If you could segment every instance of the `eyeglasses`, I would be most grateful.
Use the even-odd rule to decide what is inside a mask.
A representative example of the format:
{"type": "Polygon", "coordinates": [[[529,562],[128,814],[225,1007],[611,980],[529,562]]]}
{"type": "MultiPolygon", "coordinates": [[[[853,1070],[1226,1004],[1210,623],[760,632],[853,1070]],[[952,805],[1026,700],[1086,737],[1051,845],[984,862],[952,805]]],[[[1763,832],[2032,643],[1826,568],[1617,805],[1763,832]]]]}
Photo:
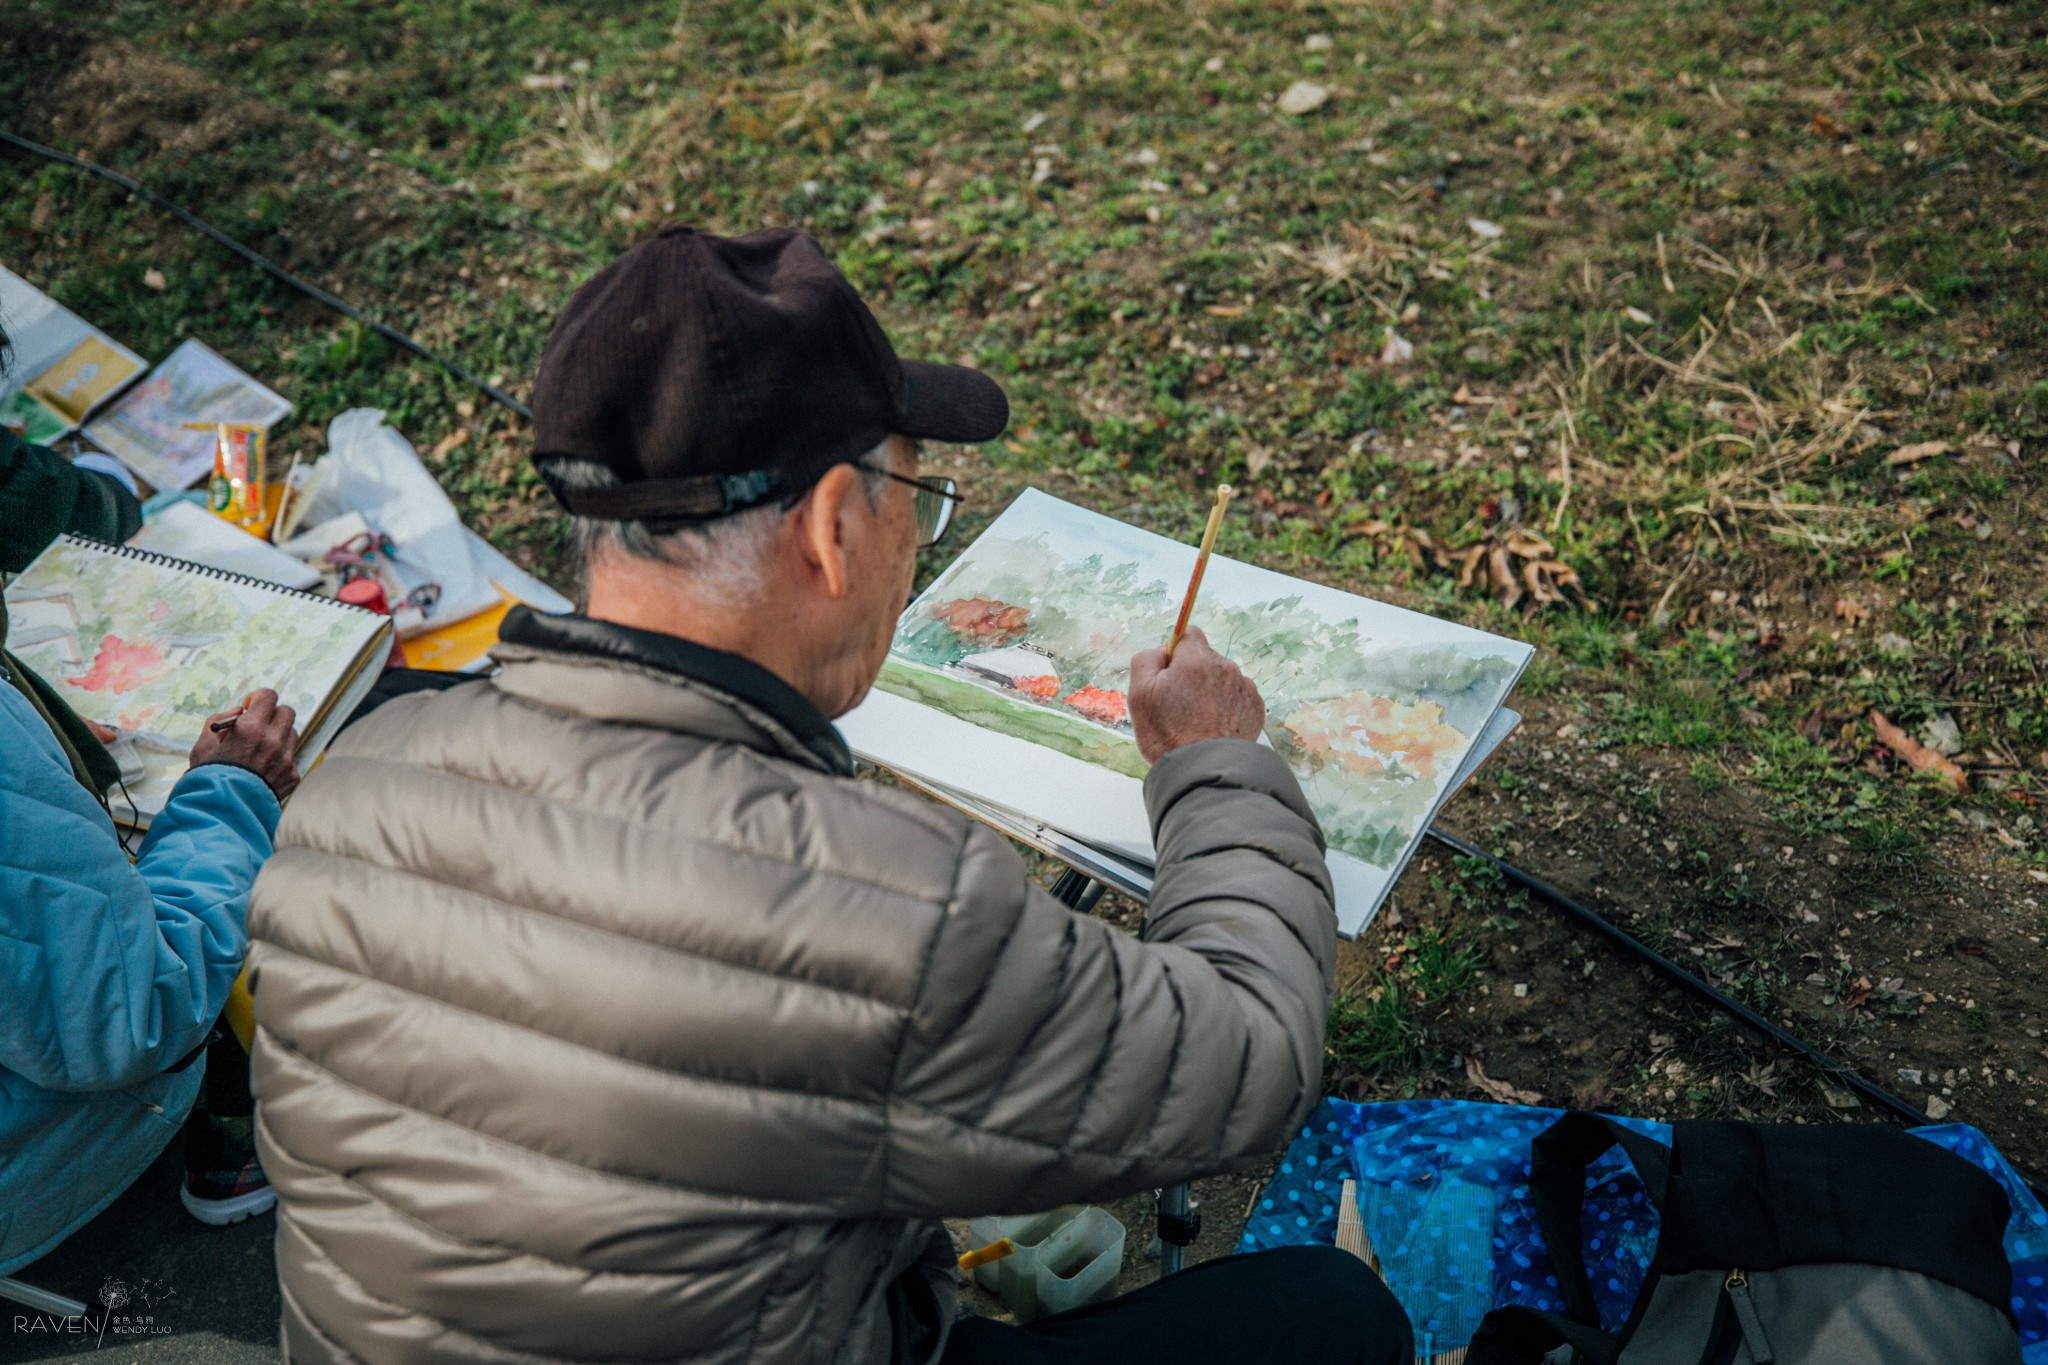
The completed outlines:
{"type": "Polygon", "coordinates": [[[916,479],[890,471],[869,469],[886,478],[908,485],[914,490],[913,508],[919,548],[926,548],[936,544],[942,538],[952,519],[956,504],[964,499],[952,478],[916,479]]]}

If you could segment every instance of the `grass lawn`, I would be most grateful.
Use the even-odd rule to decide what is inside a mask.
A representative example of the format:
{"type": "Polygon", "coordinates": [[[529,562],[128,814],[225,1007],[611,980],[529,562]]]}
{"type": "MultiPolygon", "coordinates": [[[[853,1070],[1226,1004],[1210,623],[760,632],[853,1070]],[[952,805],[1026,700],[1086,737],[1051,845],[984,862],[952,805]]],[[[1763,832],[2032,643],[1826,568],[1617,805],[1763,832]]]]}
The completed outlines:
{"type": "MultiPolygon", "coordinates": [[[[2015,1157],[2046,1167],[2048,860],[2037,803],[2048,790],[2048,511],[2040,474],[2048,437],[2048,26],[2035,8],[1897,0],[1850,4],[1247,3],[704,5],[238,0],[15,0],[0,17],[0,123],[133,173],[313,279],[523,394],[554,311],[595,267],[671,218],[723,231],[796,223],[824,238],[907,353],[984,365],[1013,395],[1013,430],[986,449],[930,451],[971,493],[960,545],[1026,484],[1191,539],[1216,480],[1248,490],[1223,535],[1227,554],[1534,641],[1526,730],[1448,811],[1447,823],[1582,895],[1663,949],[1935,1113],[1976,1121],[2015,1157]],[[1968,790],[1912,770],[1878,739],[1871,712],[1954,755],[1968,790]],[[1584,600],[1536,600],[1568,574],[1584,600]]],[[[1328,1083],[1351,1096],[1496,1093],[1484,1086],[1647,1113],[1859,1118],[1809,1072],[1657,987],[1468,867],[1421,859],[1375,932],[1346,954],[1328,1083]]],[[[0,258],[152,358],[197,334],[298,404],[278,452],[312,454],[343,407],[380,406],[415,440],[472,522],[520,559],[567,584],[561,525],[526,468],[524,424],[101,183],[1,152],[0,258]]]]}

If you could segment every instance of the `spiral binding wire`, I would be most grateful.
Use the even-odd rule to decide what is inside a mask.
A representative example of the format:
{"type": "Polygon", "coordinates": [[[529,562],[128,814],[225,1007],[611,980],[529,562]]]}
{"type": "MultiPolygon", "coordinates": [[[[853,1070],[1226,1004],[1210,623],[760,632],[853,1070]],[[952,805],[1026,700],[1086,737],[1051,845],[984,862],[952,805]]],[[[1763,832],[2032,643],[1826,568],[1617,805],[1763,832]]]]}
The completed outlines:
{"type": "Polygon", "coordinates": [[[333,607],[375,616],[381,615],[368,608],[315,592],[137,547],[101,541],[88,537],[65,534],[59,536],[55,544],[66,544],[94,552],[105,553],[235,584],[308,599],[333,607]]]}

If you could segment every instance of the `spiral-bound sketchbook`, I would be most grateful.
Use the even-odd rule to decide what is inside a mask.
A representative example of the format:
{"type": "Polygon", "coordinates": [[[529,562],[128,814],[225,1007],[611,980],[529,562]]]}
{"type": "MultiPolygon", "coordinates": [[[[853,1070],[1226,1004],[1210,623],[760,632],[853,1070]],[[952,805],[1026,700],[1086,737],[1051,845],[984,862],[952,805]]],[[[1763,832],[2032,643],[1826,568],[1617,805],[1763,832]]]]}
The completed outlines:
{"type": "Polygon", "coordinates": [[[117,820],[143,828],[162,807],[208,717],[238,704],[249,692],[269,686],[296,711],[301,771],[313,762],[375,681],[390,648],[390,619],[328,598],[142,550],[62,536],[5,588],[9,649],[48,681],[81,716],[119,732],[111,748],[122,765],[125,794],[117,788],[112,801],[117,820]]]}
{"type": "MultiPolygon", "coordinates": [[[[1000,811],[1142,868],[1156,857],[1141,784],[1148,767],[1135,742],[1126,706],[1130,657],[1170,636],[1197,550],[1028,489],[904,612],[873,693],[837,724],[854,753],[976,809],[1000,811]]],[[[1216,555],[1210,560],[1192,621],[1257,684],[1268,709],[1263,735],[1295,774],[1326,838],[1341,932],[1355,935],[1371,920],[1447,799],[1515,725],[1503,704],[1533,652],[1529,645],[1216,555]]]]}

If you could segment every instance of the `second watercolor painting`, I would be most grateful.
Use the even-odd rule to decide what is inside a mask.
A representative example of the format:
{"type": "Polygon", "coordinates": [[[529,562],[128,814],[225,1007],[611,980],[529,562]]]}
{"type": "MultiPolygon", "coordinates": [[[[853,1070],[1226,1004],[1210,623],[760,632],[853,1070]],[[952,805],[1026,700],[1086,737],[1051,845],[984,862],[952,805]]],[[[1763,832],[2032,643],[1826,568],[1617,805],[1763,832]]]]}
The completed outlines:
{"type": "MultiPolygon", "coordinates": [[[[1299,778],[1333,850],[1379,871],[1387,880],[1405,861],[1531,656],[1531,646],[1217,556],[1211,563],[1192,619],[1256,682],[1268,707],[1266,737],[1299,778]]],[[[1032,490],[1021,495],[904,613],[877,688],[896,697],[1056,754],[1138,780],[1147,770],[1131,734],[1126,702],[1129,657],[1168,638],[1192,566],[1195,549],[1032,490]]],[[[1019,748],[1011,762],[1038,762],[1019,748]]]]}

